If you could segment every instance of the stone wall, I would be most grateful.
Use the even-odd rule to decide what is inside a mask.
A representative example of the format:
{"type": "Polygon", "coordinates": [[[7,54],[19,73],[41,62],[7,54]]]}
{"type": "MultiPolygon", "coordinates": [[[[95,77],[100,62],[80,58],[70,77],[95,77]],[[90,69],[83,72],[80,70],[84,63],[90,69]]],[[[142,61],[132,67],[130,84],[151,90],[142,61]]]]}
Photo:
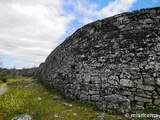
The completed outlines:
{"type": "Polygon", "coordinates": [[[6,75],[18,76],[22,76],[26,77],[35,76],[36,73],[38,68],[33,68],[19,69],[12,69],[0,68],[0,72],[6,75]]]}
{"type": "Polygon", "coordinates": [[[156,7],[158,8],[145,9],[134,11],[129,13],[125,13],[121,14],[94,22],[86,25],[76,31],[73,35],[69,37],[60,45],[55,49],[52,52],[47,58],[45,62],[41,64],[39,68],[37,73],[37,77],[42,81],[50,85],[55,89],[61,92],[65,96],[74,99],[89,102],[95,103],[98,109],[103,110],[108,110],[113,111],[119,113],[124,113],[129,112],[131,107],[145,108],[147,106],[151,106],[160,104],[160,7],[156,7]]]}

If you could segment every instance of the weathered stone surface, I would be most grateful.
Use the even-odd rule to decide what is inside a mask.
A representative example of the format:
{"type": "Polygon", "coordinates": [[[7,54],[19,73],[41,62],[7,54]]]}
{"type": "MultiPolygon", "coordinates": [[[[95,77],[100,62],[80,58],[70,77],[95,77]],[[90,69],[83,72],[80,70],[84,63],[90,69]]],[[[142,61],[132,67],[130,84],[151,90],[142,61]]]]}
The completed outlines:
{"type": "Polygon", "coordinates": [[[140,101],[142,102],[137,102],[137,105],[140,106],[144,106],[144,102],[140,101]]]}
{"type": "Polygon", "coordinates": [[[156,83],[154,78],[145,78],[144,80],[144,84],[147,85],[155,85],[155,83],[156,83]]]}
{"type": "Polygon", "coordinates": [[[98,102],[97,105],[96,103],[98,109],[103,110],[105,111],[110,110],[113,112],[120,113],[124,113],[129,112],[131,108],[130,104],[130,100],[127,98],[123,96],[115,94],[113,94],[111,95],[102,97],[98,102]]]}
{"type": "Polygon", "coordinates": [[[31,117],[30,116],[26,114],[21,114],[23,115],[20,115],[16,117],[12,118],[12,120],[31,120],[31,117]]]}
{"type": "Polygon", "coordinates": [[[108,79],[108,83],[112,85],[116,85],[114,86],[119,85],[119,78],[116,76],[110,76],[108,79]]]}
{"type": "Polygon", "coordinates": [[[81,94],[80,97],[80,99],[84,101],[88,100],[88,96],[85,94],[81,94]]]}
{"type": "Polygon", "coordinates": [[[9,69],[3,68],[5,69],[1,68],[0,67],[0,72],[6,75],[20,76],[28,77],[33,76],[35,76],[37,72],[38,68],[34,68],[22,69],[9,69]]]}
{"type": "Polygon", "coordinates": [[[127,87],[134,87],[134,85],[133,81],[132,81],[128,79],[121,79],[120,81],[120,85],[127,87]]]}
{"type": "Polygon", "coordinates": [[[137,88],[139,88],[143,90],[149,91],[153,91],[155,88],[156,87],[144,85],[137,85],[137,88]]]}
{"type": "Polygon", "coordinates": [[[105,112],[98,115],[96,120],[105,120],[105,113],[105,112]]]}
{"type": "Polygon", "coordinates": [[[30,82],[28,81],[26,81],[26,85],[24,86],[19,86],[17,87],[21,89],[24,88],[31,88],[37,86],[37,85],[34,81],[34,80],[30,82]]]}
{"type": "Polygon", "coordinates": [[[60,100],[60,97],[59,96],[55,96],[52,98],[55,102],[56,101],[60,100]]]}
{"type": "Polygon", "coordinates": [[[92,95],[91,98],[92,101],[98,101],[100,97],[100,95],[92,95]]]}
{"type": "Polygon", "coordinates": [[[36,75],[39,80],[46,83],[63,94],[65,96],[74,99],[96,103],[99,100],[100,109],[102,106],[102,102],[106,109],[115,110],[115,104],[116,106],[116,111],[119,112],[126,112],[130,109],[125,107],[129,104],[128,97],[133,103],[145,101],[145,102],[149,102],[155,100],[154,96],[153,91],[157,92],[159,96],[159,92],[157,88],[160,84],[159,77],[160,79],[160,31],[160,19],[158,11],[160,11],[160,7],[155,8],[145,9],[136,11],[129,13],[125,13],[93,22],[84,26],[78,30],[55,49],[51,53],[47,58],[45,62],[40,65],[37,71],[36,75]],[[106,98],[109,103],[112,98],[113,100],[111,104],[105,102],[102,98],[106,98]],[[118,98],[115,94],[119,94],[118,98]],[[120,101],[120,106],[117,102],[120,101]],[[98,99],[101,97],[101,101],[98,99]],[[142,90],[142,92],[137,90],[142,90]]]}
{"type": "Polygon", "coordinates": [[[158,85],[160,85],[160,78],[157,78],[156,83],[158,85]]]}
{"type": "Polygon", "coordinates": [[[97,91],[89,90],[89,94],[92,95],[94,95],[99,94],[99,91],[97,91]]]}
{"type": "Polygon", "coordinates": [[[62,120],[62,117],[57,114],[54,114],[54,118],[60,120],[62,120]]]}
{"type": "Polygon", "coordinates": [[[137,105],[134,107],[137,109],[145,109],[143,106],[137,105]]]}
{"type": "Polygon", "coordinates": [[[160,97],[160,88],[157,88],[157,92],[160,97]]]}
{"type": "Polygon", "coordinates": [[[137,95],[141,97],[148,98],[152,98],[152,92],[150,95],[144,94],[149,91],[140,90],[142,89],[137,89],[137,95]]]}
{"type": "Polygon", "coordinates": [[[155,105],[160,105],[160,99],[155,99],[154,102],[155,105]]]}
{"type": "Polygon", "coordinates": [[[73,105],[69,103],[62,103],[62,105],[68,107],[72,107],[73,105]]]}
{"type": "Polygon", "coordinates": [[[150,99],[138,96],[135,96],[135,100],[143,102],[152,102],[152,99],[150,99]]]}

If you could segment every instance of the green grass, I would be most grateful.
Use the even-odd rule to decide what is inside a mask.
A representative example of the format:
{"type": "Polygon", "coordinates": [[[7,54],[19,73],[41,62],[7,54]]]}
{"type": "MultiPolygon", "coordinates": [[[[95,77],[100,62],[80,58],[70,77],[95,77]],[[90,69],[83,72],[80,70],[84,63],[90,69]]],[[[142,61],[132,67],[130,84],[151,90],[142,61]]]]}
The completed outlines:
{"type": "Polygon", "coordinates": [[[7,79],[5,75],[2,73],[0,73],[0,84],[1,84],[7,79]]]}
{"type": "Polygon", "coordinates": [[[0,85],[3,83],[0,79],[0,85]]]}
{"type": "MultiPolygon", "coordinates": [[[[149,114],[153,114],[157,115],[155,114],[160,115],[160,106],[151,106],[149,107],[148,107],[144,109],[132,109],[132,113],[144,114],[149,115],[149,114]]],[[[135,120],[146,120],[146,118],[138,118],[135,120]]],[[[148,119],[149,119],[149,118],[148,117],[148,119]]]]}
{"type": "MultiPolygon", "coordinates": [[[[45,84],[41,84],[35,81],[33,77],[25,77],[27,78],[21,77],[8,77],[7,80],[7,87],[8,89],[6,93],[0,96],[0,120],[10,120],[14,117],[21,114],[29,114],[32,118],[34,120],[56,120],[55,116],[56,114],[65,120],[96,120],[97,116],[102,113],[101,112],[92,110],[95,106],[91,104],[87,103],[82,103],[78,102],[65,98],[60,94],[47,86],[45,84]],[[63,102],[70,103],[74,106],[72,107],[67,107],[62,105],[63,102]],[[35,86],[27,88],[26,86],[31,83],[32,83],[31,80],[34,80],[35,86]],[[52,97],[59,96],[61,100],[54,101],[52,97]],[[40,102],[38,99],[36,99],[40,97],[41,98],[40,102]],[[76,112],[77,116],[73,116],[76,112]]],[[[150,107],[143,110],[137,109],[132,109],[132,113],[142,113],[151,114],[149,113],[155,114],[159,114],[160,112],[160,107],[150,107]]],[[[105,113],[106,120],[116,120],[121,119],[123,120],[128,119],[121,116],[111,115],[111,113],[105,113]]],[[[146,118],[133,118],[136,120],[146,120],[146,118]]]]}
{"type": "MultiPolygon", "coordinates": [[[[97,116],[102,113],[99,111],[94,111],[93,109],[95,106],[91,104],[87,103],[82,103],[78,102],[65,98],[60,94],[47,86],[39,83],[31,77],[23,78],[25,77],[7,77],[7,88],[8,88],[6,93],[2,95],[0,95],[0,120],[10,120],[14,117],[21,114],[29,114],[32,118],[32,120],[58,120],[58,118],[55,118],[55,114],[56,115],[60,116],[64,120],[96,120],[97,116]],[[61,105],[65,102],[69,103],[73,105],[72,107],[67,107],[63,105],[61,105]],[[55,102],[52,98],[59,95],[60,99],[56,101],[55,102]],[[26,87],[26,85],[33,83],[36,86],[26,87]],[[73,116],[76,112],[77,116],[73,116]],[[41,100],[36,99],[41,97],[41,100]],[[31,80],[33,80],[36,82],[31,82],[31,80]]],[[[149,113],[155,114],[159,114],[160,112],[160,107],[149,107],[149,108],[142,110],[136,109],[132,109],[132,113],[142,113],[151,114],[149,113]]],[[[110,113],[105,113],[105,116],[106,120],[119,120],[119,119],[123,120],[127,119],[127,118],[120,116],[114,115],[110,113]]],[[[136,120],[144,120],[147,118],[133,118],[136,120]]]]}
{"type": "MultiPolygon", "coordinates": [[[[7,81],[7,86],[8,88],[6,93],[0,96],[0,120],[10,120],[14,117],[21,114],[29,114],[32,118],[34,120],[56,120],[55,116],[56,114],[61,117],[65,120],[91,120],[96,119],[99,114],[101,114],[101,112],[93,110],[94,105],[90,104],[76,102],[62,97],[60,94],[54,91],[51,91],[47,89],[41,84],[36,83],[36,86],[28,88],[22,88],[20,87],[28,85],[28,82],[20,81],[21,80],[29,81],[34,79],[32,78],[21,78],[15,77],[17,78],[9,78],[7,81]],[[66,107],[61,104],[65,102],[70,103],[74,106],[70,107],[66,107]],[[61,100],[54,101],[53,98],[55,96],[59,96],[61,100]],[[40,96],[41,100],[37,100],[40,96]],[[73,116],[76,112],[77,116],[73,116]]],[[[116,120],[120,119],[120,117],[111,115],[106,113],[106,119],[112,120],[116,120]]]]}
{"type": "Polygon", "coordinates": [[[14,79],[15,81],[21,77],[9,75],[6,75],[2,73],[0,73],[0,84],[7,82],[8,82],[8,80],[14,79]]]}

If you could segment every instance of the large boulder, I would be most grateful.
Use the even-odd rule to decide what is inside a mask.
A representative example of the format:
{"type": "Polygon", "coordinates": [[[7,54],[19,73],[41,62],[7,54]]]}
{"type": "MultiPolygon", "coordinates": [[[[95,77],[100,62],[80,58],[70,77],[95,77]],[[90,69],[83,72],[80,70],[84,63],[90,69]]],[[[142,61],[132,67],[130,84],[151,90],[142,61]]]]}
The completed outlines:
{"type": "Polygon", "coordinates": [[[127,97],[115,94],[113,94],[111,95],[105,96],[100,99],[96,104],[98,109],[104,111],[108,111],[121,114],[128,113],[131,109],[130,101],[127,97]]]}

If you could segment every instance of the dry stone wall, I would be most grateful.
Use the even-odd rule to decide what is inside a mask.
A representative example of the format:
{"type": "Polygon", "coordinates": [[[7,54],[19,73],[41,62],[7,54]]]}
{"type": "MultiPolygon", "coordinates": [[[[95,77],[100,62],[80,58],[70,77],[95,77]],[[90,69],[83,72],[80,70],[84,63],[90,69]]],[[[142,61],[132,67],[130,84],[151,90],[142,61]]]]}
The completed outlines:
{"type": "Polygon", "coordinates": [[[74,34],[69,37],[60,45],[55,49],[52,52],[47,58],[45,62],[41,64],[39,68],[37,73],[37,77],[42,81],[50,85],[55,89],[61,92],[64,96],[78,100],[84,101],[91,102],[96,104],[98,109],[103,110],[108,110],[119,113],[125,113],[130,111],[131,107],[145,108],[147,106],[160,105],[160,7],[156,7],[158,8],[143,9],[131,12],[124,13],[88,24],[77,30],[74,34]]]}
{"type": "Polygon", "coordinates": [[[12,69],[0,68],[0,73],[2,73],[6,75],[18,76],[22,76],[27,77],[35,76],[38,68],[33,68],[19,69],[12,69]]]}

